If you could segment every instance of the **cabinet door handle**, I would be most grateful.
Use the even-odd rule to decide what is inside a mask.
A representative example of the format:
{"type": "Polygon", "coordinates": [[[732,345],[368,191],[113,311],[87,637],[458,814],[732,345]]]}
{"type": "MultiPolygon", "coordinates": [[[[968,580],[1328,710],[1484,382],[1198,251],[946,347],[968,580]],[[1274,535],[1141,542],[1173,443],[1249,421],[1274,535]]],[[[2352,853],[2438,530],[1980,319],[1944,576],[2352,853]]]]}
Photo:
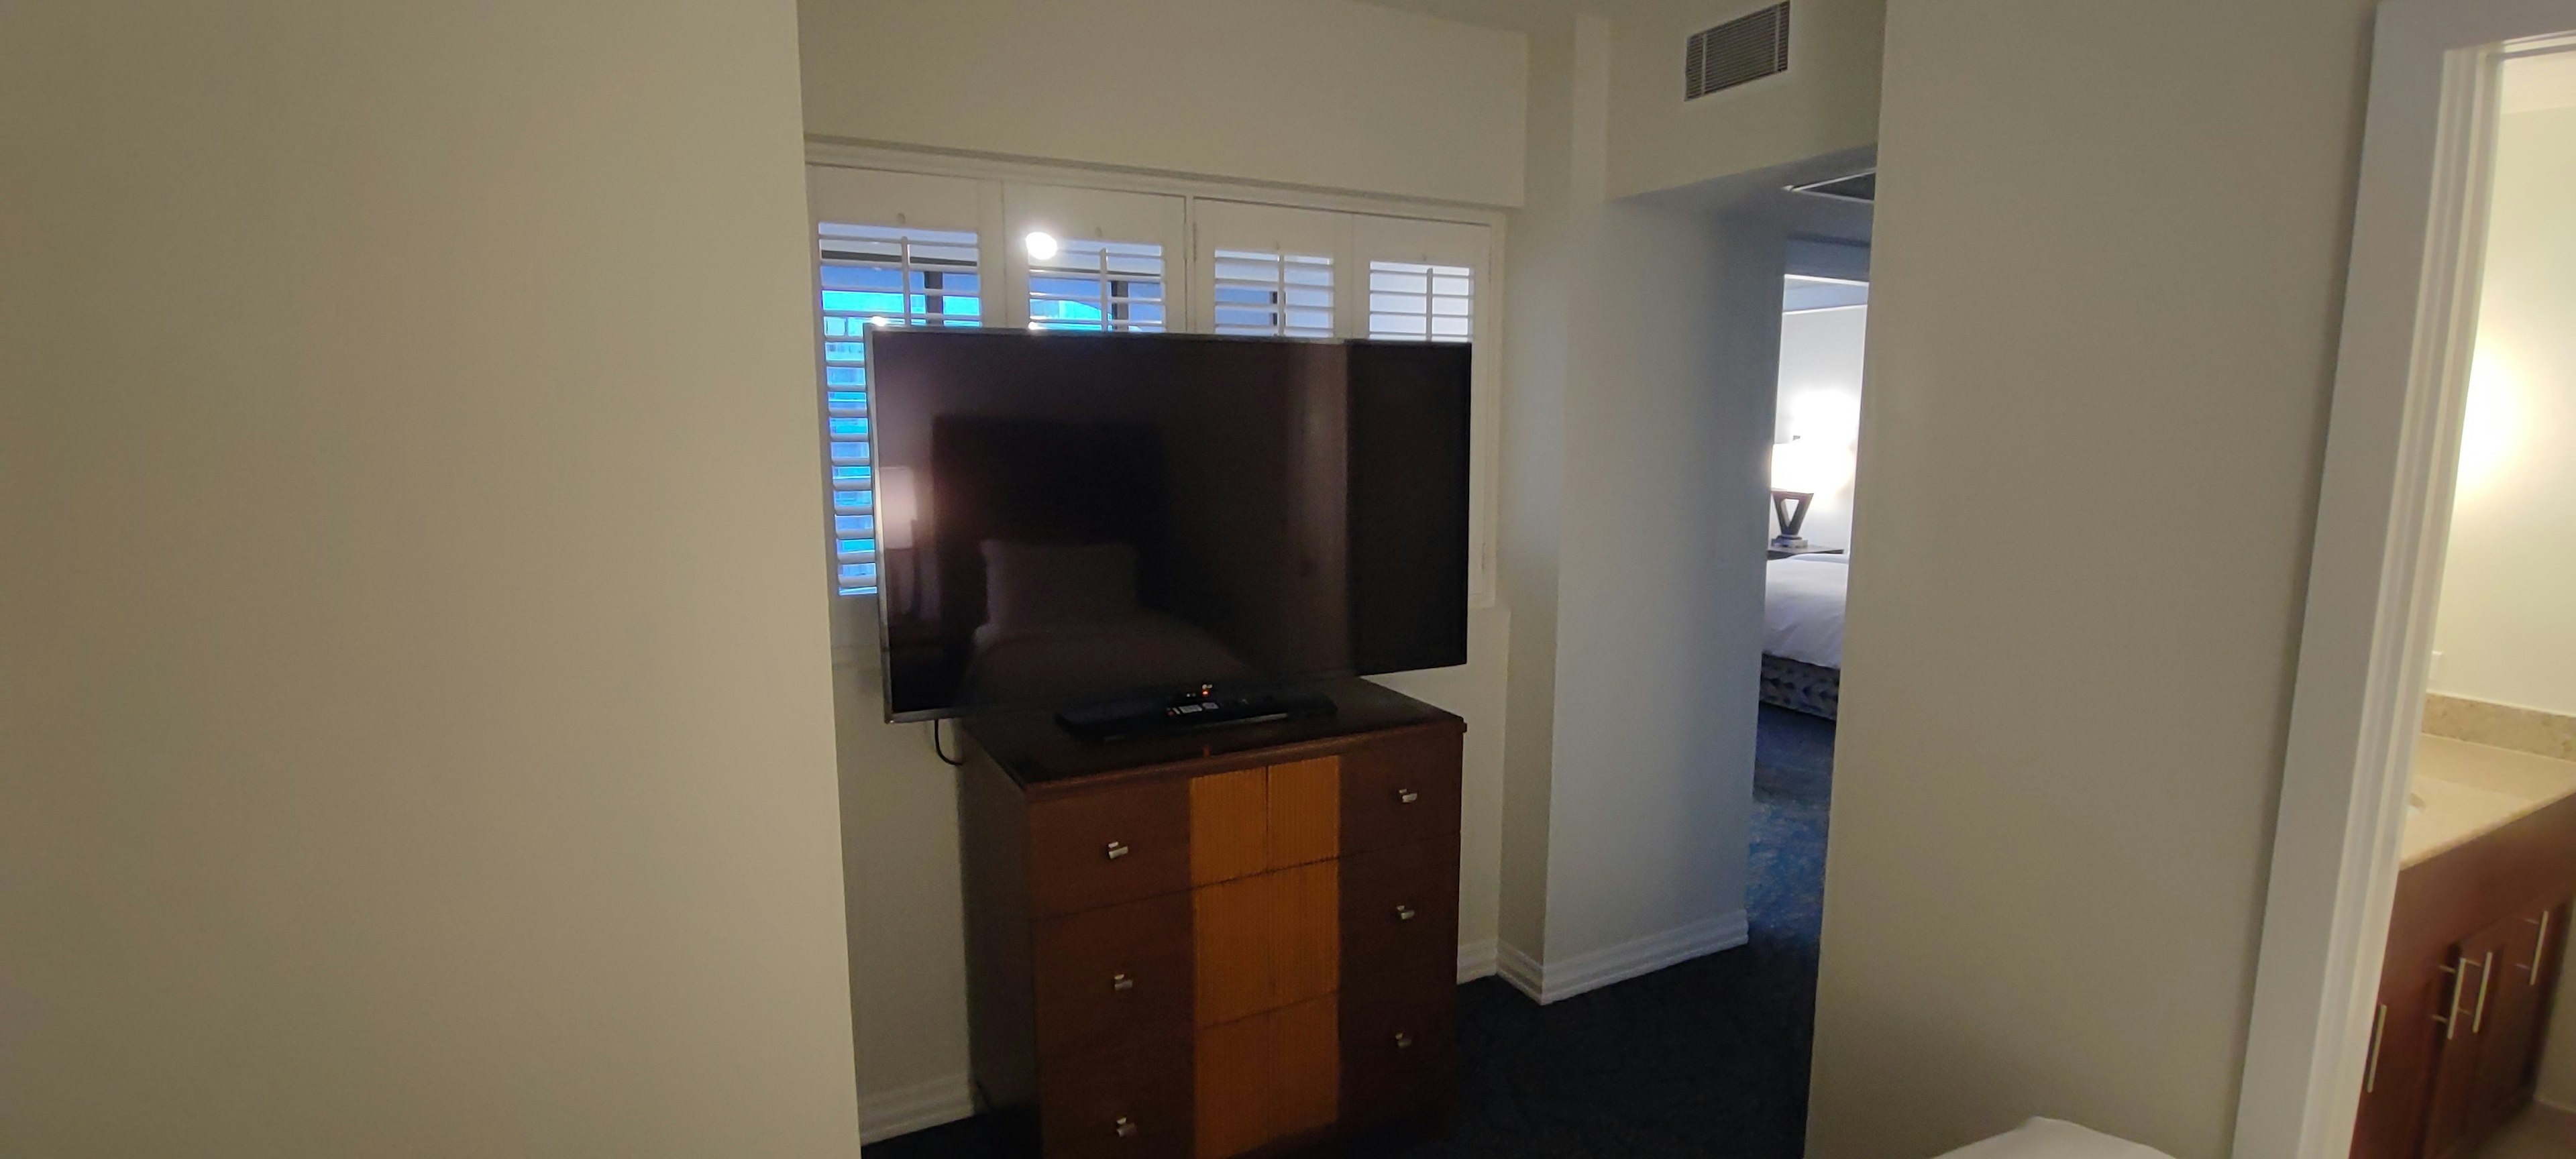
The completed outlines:
{"type": "Polygon", "coordinates": [[[1135,1137],[1138,1133],[1138,1126],[1132,1119],[1126,1116],[1117,1116],[1112,1125],[1115,1136],[1122,1139],[1135,1137]]]}
{"type": "Polygon", "coordinates": [[[1108,860],[1115,860],[1127,856],[1131,851],[1130,845],[1122,841],[1112,840],[1105,846],[1105,855],[1108,860]]]}
{"type": "Polygon", "coordinates": [[[1418,792],[1408,788],[1401,788],[1395,791],[1395,796],[1398,803],[1408,805],[1416,802],[1420,799],[1418,792]]]}
{"type": "Polygon", "coordinates": [[[2543,912],[2537,922],[2539,928],[2533,955],[2527,969],[2533,984],[2538,985],[2542,976],[2541,967],[2545,954],[2551,919],[2555,910],[2543,912]]]}
{"type": "Polygon", "coordinates": [[[2369,1094],[2375,1091],[2376,1074],[2380,1061],[2388,1011],[2387,1004],[2379,1004],[2375,1015],[2366,1070],[2364,1093],[2369,1094]]]}
{"type": "Polygon", "coordinates": [[[2452,975],[2453,981],[2449,997],[2444,1007],[2444,1013],[2433,1020],[2444,1027],[2444,1040],[2449,1041],[2455,1038],[2458,1008],[2464,991],[2465,981],[2465,970],[2470,963],[2464,956],[2455,960],[2453,964],[2440,967],[2443,972],[2452,975]]]}
{"type": "Polygon", "coordinates": [[[2473,1014],[2472,1025],[2473,1036],[2482,1030],[2483,1012],[2487,998],[2494,956],[2492,949],[2484,957],[2481,969],[2481,980],[2473,1014]]]}
{"type": "Polygon", "coordinates": [[[1135,979],[1124,973],[1113,974],[1109,984],[1113,991],[1118,992],[1132,991],[1136,985],[1135,979]]]}
{"type": "Polygon", "coordinates": [[[1417,915],[1417,911],[1409,905],[1399,904],[1395,907],[1394,913],[1395,919],[1400,922],[1413,920],[1417,915]]]}

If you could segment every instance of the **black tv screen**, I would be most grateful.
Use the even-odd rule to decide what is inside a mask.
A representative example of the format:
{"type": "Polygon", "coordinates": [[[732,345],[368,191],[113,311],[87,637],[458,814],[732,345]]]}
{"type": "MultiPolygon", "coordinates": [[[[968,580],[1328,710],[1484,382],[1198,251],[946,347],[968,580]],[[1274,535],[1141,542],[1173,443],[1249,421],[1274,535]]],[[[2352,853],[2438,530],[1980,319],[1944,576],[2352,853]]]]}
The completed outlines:
{"type": "Polygon", "coordinates": [[[1464,664],[1468,563],[1469,350],[1461,345],[891,327],[871,333],[869,407],[879,493],[880,617],[888,719],[926,719],[1010,706],[1064,706],[1196,688],[1256,689],[1327,677],[1464,664]]]}

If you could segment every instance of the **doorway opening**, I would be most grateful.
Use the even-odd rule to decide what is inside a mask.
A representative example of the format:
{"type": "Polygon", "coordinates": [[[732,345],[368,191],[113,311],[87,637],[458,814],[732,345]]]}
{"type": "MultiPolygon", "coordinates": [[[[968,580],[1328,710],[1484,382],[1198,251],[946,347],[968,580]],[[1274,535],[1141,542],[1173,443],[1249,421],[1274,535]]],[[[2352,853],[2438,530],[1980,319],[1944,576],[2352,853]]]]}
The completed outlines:
{"type": "Polygon", "coordinates": [[[2576,4],[2394,4],[2382,9],[2340,358],[2235,1152],[2372,1159],[2576,1155],[2576,1027],[2557,1033],[2570,901],[2576,898],[2576,675],[2576,474],[2561,452],[2576,428],[2576,205],[2563,192],[2576,177],[2576,4]]]}

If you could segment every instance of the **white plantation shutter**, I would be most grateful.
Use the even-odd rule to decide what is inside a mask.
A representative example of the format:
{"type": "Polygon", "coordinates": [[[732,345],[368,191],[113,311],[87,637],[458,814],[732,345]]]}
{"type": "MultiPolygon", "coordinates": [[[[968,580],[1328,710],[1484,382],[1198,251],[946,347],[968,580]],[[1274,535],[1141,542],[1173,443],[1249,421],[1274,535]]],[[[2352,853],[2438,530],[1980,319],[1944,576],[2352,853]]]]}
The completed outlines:
{"type": "Polygon", "coordinates": [[[936,230],[823,222],[817,225],[820,301],[835,590],[844,595],[873,595],[878,589],[878,518],[869,413],[867,334],[871,328],[893,325],[976,326],[982,324],[984,299],[977,235],[970,231],[936,230]]]}
{"type": "Polygon", "coordinates": [[[1369,264],[1368,335],[1371,339],[1440,341],[1465,343],[1473,340],[1473,274],[1469,267],[1426,262],[1372,260],[1369,264]]]}
{"type": "Polygon", "coordinates": [[[1221,248],[1214,250],[1211,280],[1213,292],[1212,330],[1219,334],[1329,338],[1335,335],[1332,258],[1328,255],[1281,254],[1221,248]]]}
{"type": "Polygon", "coordinates": [[[1061,240],[1057,254],[1047,259],[1030,258],[1028,277],[1029,326],[1033,329],[1086,331],[1161,332],[1167,328],[1167,300],[1163,248],[1160,244],[1089,239],[1061,240]]]}

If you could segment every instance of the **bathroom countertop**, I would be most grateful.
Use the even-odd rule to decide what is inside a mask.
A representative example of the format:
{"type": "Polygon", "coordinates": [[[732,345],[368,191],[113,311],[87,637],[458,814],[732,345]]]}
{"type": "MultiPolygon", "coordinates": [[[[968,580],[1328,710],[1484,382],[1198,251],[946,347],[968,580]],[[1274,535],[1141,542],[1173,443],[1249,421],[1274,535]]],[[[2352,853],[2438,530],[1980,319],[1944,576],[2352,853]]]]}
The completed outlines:
{"type": "Polygon", "coordinates": [[[2409,810],[2401,842],[2402,866],[2413,865],[2489,833],[2576,793],[2576,763],[2449,738],[2421,735],[2416,748],[2409,810]],[[2421,800],[2422,807],[2412,807],[2412,800],[2421,800]]]}

